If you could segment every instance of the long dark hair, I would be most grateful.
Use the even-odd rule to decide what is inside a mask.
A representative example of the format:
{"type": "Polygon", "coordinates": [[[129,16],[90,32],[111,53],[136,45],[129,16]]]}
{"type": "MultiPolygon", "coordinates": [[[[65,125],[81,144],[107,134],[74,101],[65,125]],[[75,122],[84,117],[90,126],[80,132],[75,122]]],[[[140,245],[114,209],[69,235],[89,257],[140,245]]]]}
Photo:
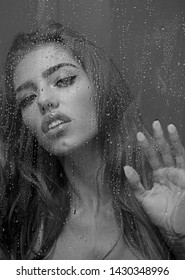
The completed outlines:
{"type": "Polygon", "coordinates": [[[149,189],[150,173],[142,152],[135,141],[137,130],[144,130],[136,103],[124,79],[111,59],[101,49],[81,35],[59,24],[52,23],[47,26],[43,27],[32,33],[24,34],[18,34],[14,40],[7,57],[5,69],[4,83],[2,129],[3,154],[5,159],[4,170],[6,174],[6,191],[4,195],[7,199],[7,209],[5,222],[6,228],[6,234],[4,234],[4,250],[6,258],[17,259],[45,259],[52,249],[64,226],[70,210],[70,200],[71,196],[64,171],[58,159],[43,149],[38,143],[36,139],[23,124],[20,108],[16,104],[13,79],[15,68],[21,59],[28,53],[40,45],[49,44],[56,44],[68,51],[83,68],[94,85],[94,99],[98,121],[98,131],[99,151],[104,163],[99,170],[103,175],[104,183],[113,195],[115,214],[123,225],[123,235],[130,248],[143,259],[164,259],[168,257],[168,251],[158,231],[151,223],[134,197],[127,182],[123,169],[124,164],[130,164],[138,171],[145,186],[149,189]]]}

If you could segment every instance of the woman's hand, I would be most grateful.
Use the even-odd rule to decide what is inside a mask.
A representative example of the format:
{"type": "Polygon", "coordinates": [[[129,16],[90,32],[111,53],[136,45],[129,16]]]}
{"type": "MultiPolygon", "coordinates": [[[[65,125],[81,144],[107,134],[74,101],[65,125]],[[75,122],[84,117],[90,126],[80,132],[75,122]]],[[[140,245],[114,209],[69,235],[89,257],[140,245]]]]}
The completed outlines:
{"type": "Polygon", "coordinates": [[[153,179],[154,181],[153,186],[150,190],[146,190],[140,181],[139,175],[137,173],[131,166],[124,166],[125,173],[136,197],[153,223],[161,229],[175,236],[185,236],[185,151],[180,141],[178,133],[174,125],[168,125],[168,131],[171,145],[165,140],[161,126],[159,122],[155,121],[153,124],[154,135],[158,149],[156,150],[147,140],[144,135],[140,132],[137,134],[137,138],[145,152],[145,154],[153,170],[153,179]]]}

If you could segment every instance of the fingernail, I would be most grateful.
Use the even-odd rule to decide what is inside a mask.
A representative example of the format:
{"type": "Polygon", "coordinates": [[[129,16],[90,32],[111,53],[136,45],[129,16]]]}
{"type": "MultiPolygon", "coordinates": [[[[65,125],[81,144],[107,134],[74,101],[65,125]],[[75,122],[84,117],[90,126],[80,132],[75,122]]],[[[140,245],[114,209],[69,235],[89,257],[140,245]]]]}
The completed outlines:
{"type": "Polygon", "coordinates": [[[143,133],[142,132],[138,132],[137,135],[137,139],[140,143],[141,142],[145,140],[145,137],[143,133]]]}
{"type": "Polygon", "coordinates": [[[167,128],[169,133],[175,133],[176,132],[176,128],[173,124],[169,124],[167,128]]]}
{"type": "Polygon", "coordinates": [[[157,119],[156,121],[154,121],[152,126],[153,126],[154,129],[160,129],[161,127],[160,123],[157,119]]]}
{"type": "Polygon", "coordinates": [[[133,175],[133,171],[131,167],[129,166],[125,166],[124,169],[125,174],[127,178],[131,178],[133,175]]]}

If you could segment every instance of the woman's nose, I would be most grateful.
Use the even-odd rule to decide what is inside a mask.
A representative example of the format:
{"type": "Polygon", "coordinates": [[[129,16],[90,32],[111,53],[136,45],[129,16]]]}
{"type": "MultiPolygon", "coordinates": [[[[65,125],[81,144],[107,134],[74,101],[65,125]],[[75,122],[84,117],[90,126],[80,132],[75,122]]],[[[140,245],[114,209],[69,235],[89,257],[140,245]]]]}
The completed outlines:
{"type": "Polygon", "coordinates": [[[50,111],[59,107],[59,102],[57,98],[58,97],[56,97],[50,93],[51,94],[44,94],[44,90],[41,90],[40,95],[38,101],[38,106],[41,113],[44,114],[48,111],[50,111]]]}

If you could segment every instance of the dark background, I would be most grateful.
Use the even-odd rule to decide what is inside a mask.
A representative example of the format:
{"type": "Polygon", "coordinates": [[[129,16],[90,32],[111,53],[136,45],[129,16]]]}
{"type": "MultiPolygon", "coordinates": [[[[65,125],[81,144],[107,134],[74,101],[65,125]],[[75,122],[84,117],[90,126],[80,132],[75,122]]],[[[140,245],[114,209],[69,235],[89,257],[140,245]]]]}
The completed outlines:
{"type": "Polygon", "coordinates": [[[182,138],[183,143],[185,144],[185,18],[185,0],[31,0],[0,0],[0,63],[3,68],[4,60],[11,41],[16,32],[32,30],[51,19],[62,23],[70,27],[79,31],[103,48],[112,56],[122,72],[136,97],[140,100],[142,114],[147,129],[151,132],[151,124],[155,119],[159,119],[164,127],[169,123],[173,122],[177,127],[182,138]]]}

